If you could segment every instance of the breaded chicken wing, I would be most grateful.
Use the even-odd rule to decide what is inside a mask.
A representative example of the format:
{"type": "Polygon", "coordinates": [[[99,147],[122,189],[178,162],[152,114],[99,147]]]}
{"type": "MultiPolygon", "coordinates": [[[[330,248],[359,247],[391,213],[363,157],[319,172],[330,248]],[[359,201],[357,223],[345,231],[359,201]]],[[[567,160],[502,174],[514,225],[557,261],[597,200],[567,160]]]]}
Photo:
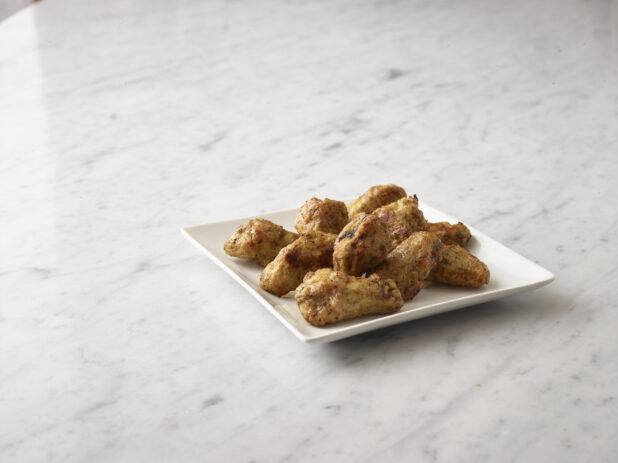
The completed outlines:
{"type": "Polygon", "coordinates": [[[452,285],[470,287],[478,287],[489,283],[490,279],[490,273],[488,267],[481,261],[467,250],[458,245],[451,244],[442,246],[442,259],[440,263],[433,268],[428,279],[441,283],[452,285]]]}
{"type": "Polygon", "coordinates": [[[384,260],[390,247],[391,237],[384,222],[379,217],[370,214],[360,213],[353,218],[342,230],[335,241],[333,257],[333,265],[335,270],[340,270],[351,275],[359,276],[376,266],[384,260]]]}
{"type": "Polygon", "coordinates": [[[348,212],[345,203],[327,198],[323,200],[313,197],[304,203],[296,216],[295,227],[299,233],[303,233],[314,230],[329,233],[338,234],[341,230],[348,222],[348,212]]]}
{"type": "Polygon", "coordinates": [[[418,199],[415,194],[413,197],[408,197],[402,198],[397,201],[385,206],[381,207],[372,213],[381,218],[386,224],[392,237],[391,249],[394,248],[416,231],[423,231],[427,229],[427,222],[424,217],[423,213],[418,207],[418,199]]]}
{"type": "Polygon", "coordinates": [[[391,203],[407,195],[406,191],[402,188],[392,184],[386,185],[378,185],[370,187],[366,192],[351,203],[348,207],[349,218],[351,219],[360,213],[371,213],[376,209],[391,203]]]}
{"type": "Polygon", "coordinates": [[[397,312],[403,305],[402,297],[393,280],[383,278],[374,274],[368,278],[354,277],[343,272],[330,269],[321,269],[307,274],[302,283],[297,289],[295,295],[296,302],[303,317],[314,326],[322,326],[326,324],[370,314],[389,314],[397,312]]]}
{"type": "Polygon", "coordinates": [[[298,234],[286,230],[282,227],[268,220],[258,218],[250,220],[246,223],[238,228],[234,234],[228,238],[224,244],[224,250],[228,255],[251,260],[260,265],[265,266],[275,258],[281,249],[291,243],[298,238],[298,234]]]}
{"type": "Polygon", "coordinates": [[[333,246],[337,235],[324,233],[317,231],[312,231],[301,235],[298,239],[281,250],[272,262],[265,267],[260,276],[260,288],[278,296],[282,296],[288,292],[294,290],[302,281],[306,273],[325,267],[332,267],[333,246]]]}
{"type": "Polygon", "coordinates": [[[442,257],[440,252],[443,245],[436,235],[426,232],[415,232],[408,238],[398,245],[374,271],[383,278],[394,280],[402,295],[404,301],[413,299],[423,286],[423,282],[442,257]]]}
{"type": "Polygon", "coordinates": [[[464,224],[460,222],[456,224],[451,224],[448,222],[440,222],[436,223],[428,223],[428,231],[436,234],[441,239],[444,244],[456,244],[461,246],[465,246],[471,238],[471,234],[469,229],[464,224]]]}

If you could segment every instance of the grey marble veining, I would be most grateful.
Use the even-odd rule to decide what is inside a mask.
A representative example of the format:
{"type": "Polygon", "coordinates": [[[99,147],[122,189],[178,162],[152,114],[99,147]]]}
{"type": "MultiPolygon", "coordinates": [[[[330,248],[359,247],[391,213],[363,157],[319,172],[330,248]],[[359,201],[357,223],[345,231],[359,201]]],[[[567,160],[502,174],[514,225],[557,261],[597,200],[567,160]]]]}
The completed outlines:
{"type": "Polygon", "coordinates": [[[618,396],[617,186],[618,166],[618,4],[613,1],[493,2],[418,1],[250,2],[45,0],[0,23],[0,461],[48,462],[115,461],[436,461],[614,461],[617,454],[618,396]],[[322,346],[302,345],[240,287],[181,238],[179,227],[295,207],[311,196],[350,199],[374,183],[398,183],[428,203],[471,224],[557,274],[556,281],[547,288],[322,346]]]}

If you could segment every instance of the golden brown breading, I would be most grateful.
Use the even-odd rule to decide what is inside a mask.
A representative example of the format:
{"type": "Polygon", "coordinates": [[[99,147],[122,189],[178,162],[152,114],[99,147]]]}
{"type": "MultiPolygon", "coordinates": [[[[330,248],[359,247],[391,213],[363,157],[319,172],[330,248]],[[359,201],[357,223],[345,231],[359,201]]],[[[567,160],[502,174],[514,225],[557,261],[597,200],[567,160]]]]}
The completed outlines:
{"type": "Polygon", "coordinates": [[[282,227],[268,220],[258,218],[250,220],[246,223],[238,228],[234,234],[228,238],[224,244],[224,250],[228,255],[251,260],[260,265],[265,266],[275,258],[281,249],[291,243],[298,238],[297,234],[286,230],[282,227]]]}
{"type": "Polygon", "coordinates": [[[348,207],[348,211],[350,219],[360,213],[371,213],[376,209],[391,203],[407,195],[406,191],[402,188],[392,184],[386,185],[378,185],[370,187],[366,192],[351,203],[348,207]]]}
{"type": "Polygon", "coordinates": [[[379,217],[370,214],[360,213],[354,218],[342,229],[335,242],[333,257],[334,270],[340,270],[351,275],[360,276],[366,271],[372,269],[384,260],[390,247],[391,237],[384,222],[379,217]]]}
{"type": "Polygon", "coordinates": [[[474,256],[466,249],[458,245],[444,245],[442,249],[442,261],[434,267],[429,277],[430,280],[451,285],[471,287],[479,287],[490,282],[490,273],[488,268],[484,263],[474,256]]]}
{"type": "Polygon", "coordinates": [[[330,269],[321,269],[314,272],[308,273],[301,284],[297,289],[295,295],[296,302],[303,317],[314,326],[322,326],[326,324],[370,314],[389,314],[397,312],[403,305],[402,297],[393,280],[383,279],[379,276],[374,274],[367,278],[350,276],[343,272],[330,269]]]}
{"type": "Polygon", "coordinates": [[[471,232],[463,223],[459,222],[456,224],[451,224],[448,222],[440,222],[436,223],[428,223],[428,231],[436,234],[441,239],[444,244],[456,244],[461,246],[465,246],[471,238],[471,232]]]}
{"type": "Polygon", "coordinates": [[[415,194],[413,197],[406,197],[388,205],[382,207],[374,211],[373,214],[381,218],[386,224],[392,237],[391,250],[406,239],[413,233],[417,231],[423,231],[427,229],[427,223],[422,212],[418,207],[418,199],[415,194]]]}
{"type": "Polygon", "coordinates": [[[260,276],[260,287],[273,294],[281,296],[295,289],[302,281],[306,273],[320,268],[332,266],[333,246],[337,235],[324,233],[317,231],[301,234],[299,238],[281,250],[272,262],[265,267],[260,276]]]}
{"type": "Polygon", "coordinates": [[[440,261],[442,244],[440,240],[436,235],[426,232],[415,232],[388,254],[384,262],[373,271],[381,276],[395,281],[405,301],[413,299],[422,287],[422,281],[426,279],[436,264],[440,261]]]}
{"type": "Polygon", "coordinates": [[[296,216],[295,227],[299,233],[303,233],[314,230],[326,233],[331,233],[338,234],[341,230],[348,222],[348,212],[345,203],[327,198],[323,200],[313,197],[304,203],[296,216]]]}

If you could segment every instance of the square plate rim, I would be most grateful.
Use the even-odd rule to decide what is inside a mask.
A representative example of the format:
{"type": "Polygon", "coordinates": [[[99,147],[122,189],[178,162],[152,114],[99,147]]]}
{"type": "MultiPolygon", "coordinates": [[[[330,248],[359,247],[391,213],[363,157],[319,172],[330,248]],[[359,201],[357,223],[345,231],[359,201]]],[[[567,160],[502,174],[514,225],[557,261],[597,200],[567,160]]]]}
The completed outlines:
{"type": "MultiPolygon", "coordinates": [[[[383,329],[389,326],[472,306],[510,295],[535,289],[548,285],[555,280],[555,274],[550,271],[471,226],[466,224],[474,237],[479,237],[504,250],[517,256],[528,264],[545,273],[545,277],[530,283],[508,288],[498,288],[491,291],[457,298],[451,301],[444,301],[423,306],[422,310],[438,307],[444,309],[429,315],[422,314],[415,317],[414,313],[422,308],[389,314],[388,318],[384,317],[362,321],[343,330],[333,333],[327,333],[312,335],[304,335],[284,317],[279,312],[275,307],[231,268],[204,246],[191,234],[192,230],[210,226],[222,225],[233,222],[245,222],[259,215],[248,216],[204,223],[180,228],[180,232],[185,237],[219,267],[236,281],[254,297],[290,331],[301,341],[308,344],[320,344],[332,342],[366,332],[374,331],[362,329],[369,324],[374,324],[377,319],[383,321],[373,330],[383,329]],[[461,300],[472,299],[475,303],[460,305],[461,300]]],[[[419,201],[419,209],[430,209],[438,213],[451,223],[457,223],[459,220],[431,206],[423,201],[419,201]]],[[[272,215],[297,212],[298,208],[289,208],[275,211],[260,212],[261,215],[272,215]]],[[[350,201],[344,201],[347,205],[350,201]]]]}

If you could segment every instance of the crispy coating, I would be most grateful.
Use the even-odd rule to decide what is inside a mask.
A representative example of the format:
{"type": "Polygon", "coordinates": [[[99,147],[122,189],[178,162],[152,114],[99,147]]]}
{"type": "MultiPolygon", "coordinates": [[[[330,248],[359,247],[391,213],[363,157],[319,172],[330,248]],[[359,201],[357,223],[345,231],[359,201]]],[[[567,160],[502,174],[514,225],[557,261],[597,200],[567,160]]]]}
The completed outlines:
{"type": "Polygon", "coordinates": [[[474,256],[466,249],[458,245],[444,245],[442,249],[442,260],[431,272],[429,279],[441,283],[452,285],[470,287],[479,287],[490,282],[490,273],[488,268],[484,263],[474,256]]]}
{"type": "Polygon", "coordinates": [[[373,271],[384,278],[394,280],[402,295],[404,302],[413,299],[422,287],[422,282],[427,278],[434,267],[438,264],[442,257],[441,253],[442,243],[436,235],[428,232],[415,232],[388,254],[384,262],[373,271]]]}
{"type": "Polygon", "coordinates": [[[332,200],[327,198],[323,200],[313,197],[304,203],[296,216],[295,227],[300,234],[314,230],[329,233],[338,234],[341,230],[348,222],[348,213],[346,205],[340,201],[332,200]]]}
{"type": "Polygon", "coordinates": [[[265,267],[260,276],[260,288],[278,296],[282,296],[288,292],[294,290],[302,281],[306,273],[325,267],[332,267],[333,246],[337,235],[324,233],[317,231],[301,234],[299,238],[281,250],[272,262],[265,267]]]}
{"type": "Polygon", "coordinates": [[[376,209],[391,203],[407,196],[406,191],[402,188],[392,184],[386,185],[378,185],[370,187],[366,192],[351,203],[348,207],[349,218],[351,219],[360,213],[371,213],[376,209]]]}
{"type": "Polygon", "coordinates": [[[417,231],[423,231],[427,229],[427,222],[424,217],[423,213],[418,207],[418,199],[415,194],[413,197],[406,197],[388,205],[381,207],[372,213],[379,217],[386,223],[392,238],[391,249],[393,249],[410,236],[417,231]]]}
{"type": "Polygon", "coordinates": [[[358,276],[373,268],[383,261],[387,254],[390,247],[391,237],[384,222],[379,217],[370,214],[360,213],[345,226],[337,237],[334,248],[333,259],[334,269],[343,271],[351,275],[358,276]]]}
{"type": "Polygon", "coordinates": [[[451,224],[448,222],[439,222],[437,223],[428,223],[428,231],[436,234],[441,239],[444,244],[456,244],[461,246],[465,246],[471,238],[471,232],[461,221],[456,224],[451,224]]]}
{"type": "Polygon", "coordinates": [[[403,300],[394,280],[384,279],[374,274],[368,278],[354,277],[343,272],[330,269],[321,269],[314,272],[308,273],[301,284],[297,289],[295,295],[296,302],[303,317],[314,326],[322,326],[326,324],[370,314],[389,314],[397,312],[403,306],[403,300]]]}
{"type": "Polygon", "coordinates": [[[298,234],[286,230],[282,227],[268,220],[258,218],[250,220],[245,224],[239,227],[233,235],[228,238],[224,244],[224,250],[228,255],[251,260],[260,265],[265,266],[275,258],[281,249],[291,243],[298,238],[298,234]]]}

